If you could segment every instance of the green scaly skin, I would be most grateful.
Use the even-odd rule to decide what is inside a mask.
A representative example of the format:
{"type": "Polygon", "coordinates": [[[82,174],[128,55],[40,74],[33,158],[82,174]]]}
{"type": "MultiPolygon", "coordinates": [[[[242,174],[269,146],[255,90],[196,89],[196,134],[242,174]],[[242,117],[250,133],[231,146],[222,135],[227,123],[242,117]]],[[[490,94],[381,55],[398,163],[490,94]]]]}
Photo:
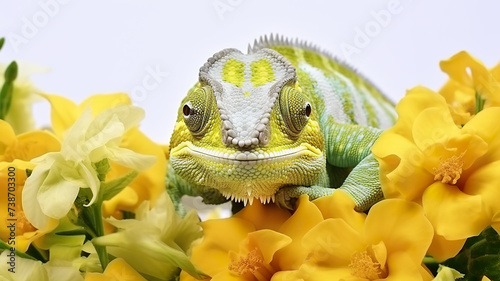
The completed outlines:
{"type": "Polygon", "coordinates": [[[213,56],[200,70],[200,80],[188,93],[181,105],[170,144],[170,157],[167,183],[169,191],[175,202],[181,195],[202,196],[205,203],[217,204],[230,200],[252,204],[254,198],[265,203],[275,201],[282,206],[292,209],[294,200],[303,194],[308,194],[311,200],[331,194],[339,187],[352,196],[359,210],[365,210],[384,197],[380,188],[378,164],[369,150],[384,128],[391,126],[395,119],[393,104],[365,79],[351,69],[311,46],[301,43],[291,43],[284,39],[270,37],[257,42],[247,56],[233,49],[226,49],[213,56]]]}

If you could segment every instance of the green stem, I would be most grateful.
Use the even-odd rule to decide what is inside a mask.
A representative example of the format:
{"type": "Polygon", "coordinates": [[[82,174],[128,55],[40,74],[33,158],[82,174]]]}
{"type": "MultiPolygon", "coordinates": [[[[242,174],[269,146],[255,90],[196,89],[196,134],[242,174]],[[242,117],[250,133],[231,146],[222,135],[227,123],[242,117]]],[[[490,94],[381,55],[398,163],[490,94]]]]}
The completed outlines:
{"type": "Polygon", "coordinates": [[[427,265],[432,264],[439,264],[439,262],[434,258],[430,256],[426,256],[425,258],[424,256],[423,263],[427,265]]]}
{"type": "Polygon", "coordinates": [[[476,91],[475,98],[475,114],[476,114],[483,110],[485,102],[485,99],[477,92],[476,91]]]}
{"type": "MultiPolygon", "coordinates": [[[[85,204],[88,204],[88,200],[92,195],[90,189],[81,189],[79,196],[81,200],[79,200],[78,204],[80,207],[79,221],[79,225],[83,225],[88,234],[94,238],[104,236],[104,228],[102,212],[103,195],[103,191],[100,190],[95,201],[91,206],[85,207],[85,204]]],[[[106,268],[109,262],[109,257],[105,246],[98,246],[94,245],[100,261],[103,271],[106,268]]],[[[103,184],[101,181],[101,185],[103,184]]]]}
{"type": "MultiPolygon", "coordinates": [[[[95,205],[95,209],[94,213],[93,211],[95,224],[94,223],[95,228],[94,231],[96,235],[96,237],[104,236],[104,227],[102,213],[102,200],[98,200],[96,204],[92,206],[93,208],[95,205]]],[[[109,257],[105,246],[100,246],[94,245],[94,246],[96,250],[103,270],[104,271],[109,263],[109,257]]]]}

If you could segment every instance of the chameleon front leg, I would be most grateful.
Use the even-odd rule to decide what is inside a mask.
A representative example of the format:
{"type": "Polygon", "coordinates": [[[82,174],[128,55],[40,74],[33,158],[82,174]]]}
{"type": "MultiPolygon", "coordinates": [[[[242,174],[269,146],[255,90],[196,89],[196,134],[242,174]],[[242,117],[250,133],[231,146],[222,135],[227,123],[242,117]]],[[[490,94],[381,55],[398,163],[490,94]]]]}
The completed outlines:
{"type": "MultiPolygon", "coordinates": [[[[331,124],[325,131],[325,140],[327,161],[332,166],[344,168],[353,168],[343,183],[340,188],[350,195],[356,203],[356,208],[362,211],[366,210],[384,197],[380,187],[379,174],[379,167],[378,163],[371,153],[371,148],[373,144],[378,138],[382,131],[375,128],[349,124],[339,124],[331,122],[331,124]]],[[[282,188],[277,195],[278,204],[289,208],[293,206],[293,198],[296,198],[303,194],[307,194],[311,200],[331,194],[336,190],[331,187],[317,186],[304,187],[304,186],[282,188]]]]}
{"type": "Polygon", "coordinates": [[[182,196],[186,195],[191,196],[202,196],[204,204],[221,204],[228,201],[220,192],[215,189],[202,186],[195,186],[189,183],[185,180],[176,174],[170,162],[167,167],[166,189],[174,205],[176,210],[179,214],[183,216],[186,212],[183,205],[181,203],[182,196]]]}

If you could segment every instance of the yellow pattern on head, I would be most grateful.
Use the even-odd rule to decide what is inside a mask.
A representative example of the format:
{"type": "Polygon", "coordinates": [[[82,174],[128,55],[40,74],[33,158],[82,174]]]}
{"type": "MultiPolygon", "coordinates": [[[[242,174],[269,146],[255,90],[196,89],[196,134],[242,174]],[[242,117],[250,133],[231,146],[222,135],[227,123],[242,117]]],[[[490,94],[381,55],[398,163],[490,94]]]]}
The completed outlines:
{"type": "Polygon", "coordinates": [[[230,83],[240,88],[242,87],[244,82],[245,82],[244,76],[245,64],[242,62],[235,59],[229,59],[224,65],[222,71],[222,77],[223,81],[230,83]]]}
{"type": "Polygon", "coordinates": [[[262,59],[252,62],[250,66],[251,68],[251,79],[250,79],[254,87],[258,87],[263,85],[269,82],[275,81],[275,77],[271,62],[267,59],[266,58],[262,58],[262,59]]]}

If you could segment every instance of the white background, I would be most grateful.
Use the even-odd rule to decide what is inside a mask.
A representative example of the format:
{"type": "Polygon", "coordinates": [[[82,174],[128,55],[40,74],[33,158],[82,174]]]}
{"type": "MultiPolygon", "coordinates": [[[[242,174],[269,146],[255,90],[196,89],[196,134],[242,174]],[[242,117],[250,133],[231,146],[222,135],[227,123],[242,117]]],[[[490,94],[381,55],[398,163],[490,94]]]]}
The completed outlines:
{"type": "MultiPolygon", "coordinates": [[[[54,0],[24,1],[0,0],[0,36],[5,36],[7,41],[0,55],[0,62],[7,63],[12,60],[33,62],[50,68],[51,72],[32,76],[32,80],[43,91],[63,95],[79,102],[91,94],[124,91],[131,94],[135,104],[146,110],[146,117],[141,126],[148,136],[160,143],[168,142],[182,97],[197,80],[198,69],[212,54],[224,48],[233,47],[246,51],[248,44],[263,34],[278,33],[290,37],[303,39],[337,55],[351,64],[395,101],[399,100],[408,88],[421,84],[437,90],[447,79],[439,68],[439,62],[464,49],[480,59],[488,66],[494,66],[500,59],[499,23],[500,1],[412,1],[408,0],[352,1],[268,1],[234,0],[178,1],[153,0],[145,1],[117,0],[112,1],[54,0]]],[[[35,107],[39,127],[48,124],[48,104],[42,103],[35,107]]]]}

